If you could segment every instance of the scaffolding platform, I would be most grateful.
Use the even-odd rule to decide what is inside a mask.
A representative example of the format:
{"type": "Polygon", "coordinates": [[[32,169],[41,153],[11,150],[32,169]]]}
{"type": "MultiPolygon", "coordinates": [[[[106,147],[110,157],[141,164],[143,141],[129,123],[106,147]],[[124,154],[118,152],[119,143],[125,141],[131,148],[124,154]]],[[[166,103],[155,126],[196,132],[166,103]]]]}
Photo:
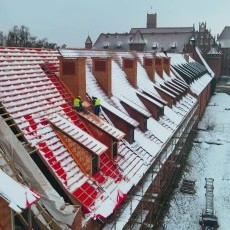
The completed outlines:
{"type": "Polygon", "coordinates": [[[184,179],[182,182],[182,184],[180,190],[182,193],[191,194],[191,195],[195,194],[196,190],[195,192],[195,182],[194,180],[190,180],[184,179]]]}

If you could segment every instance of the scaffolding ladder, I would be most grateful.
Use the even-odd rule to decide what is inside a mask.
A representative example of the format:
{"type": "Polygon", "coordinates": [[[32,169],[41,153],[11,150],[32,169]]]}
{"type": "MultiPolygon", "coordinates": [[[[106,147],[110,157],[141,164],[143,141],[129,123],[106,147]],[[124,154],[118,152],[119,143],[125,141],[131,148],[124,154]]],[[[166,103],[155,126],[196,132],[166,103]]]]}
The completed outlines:
{"type": "Polygon", "coordinates": [[[219,225],[218,224],[218,219],[214,212],[214,203],[213,199],[214,195],[213,191],[214,189],[214,179],[212,178],[205,178],[206,183],[204,188],[206,189],[205,198],[206,196],[206,201],[205,210],[203,210],[200,221],[199,222],[201,226],[202,229],[218,229],[219,225]]]}

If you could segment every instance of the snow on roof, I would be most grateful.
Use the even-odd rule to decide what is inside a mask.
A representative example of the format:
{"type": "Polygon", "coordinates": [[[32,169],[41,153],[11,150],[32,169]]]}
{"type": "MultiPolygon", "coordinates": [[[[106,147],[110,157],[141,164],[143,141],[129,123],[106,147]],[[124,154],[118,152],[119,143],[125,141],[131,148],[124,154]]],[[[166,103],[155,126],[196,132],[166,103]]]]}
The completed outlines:
{"type": "Polygon", "coordinates": [[[168,53],[167,56],[170,57],[171,57],[171,65],[173,65],[186,64],[187,62],[184,57],[184,54],[178,54],[172,53],[168,53]]]}
{"type": "Polygon", "coordinates": [[[152,116],[151,115],[148,111],[142,108],[130,100],[125,98],[124,96],[118,96],[120,95],[116,96],[123,102],[131,107],[135,110],[139,112],[145,116],[148,117],[152,116]]]}
{"type": "MultiPolygon", "coordinates": [[[[145,70],[142,65],[138,62],[137,65],[137,86],[143,90],[147,90],[151,91],[151,92],[159,97],[160,97],[160,96],[156,90],[154,89],[153,84],[153,83],[149,78],[145,70]]],[[[143,55],[138,55],[141,56],[143,57],[143,55]]]]}
{"type": "Polygon", "coordinates": [[[113,61],[112,64],[112,90],[113,96],[119,95],[118,96],[118,97],[122,96],[136,104],[143,109],[148,111],[136,94],[136,89],[132,87],[127,78],[125,74],[121,69],[118,64],[113,61]]]}
{"type": "Polygon", "coordinates": [[[158,105],[156,106],[163,109],[164,107],[164,105],[155,100],[148,96],[142,93],[137,91],[137,93],[136,91],[137,95],[139,95],[144,98],[156,105],[158,105]]]}
{"type": "Polygon", "coordinates": [[[88,114],[80,113],[79,116],[83,117],[88,121],[92,123],[96,126],[101,129],[108,134],[114,138],[118,140],[121,140],[125,135],[125,133],[124,133],[118,129],[114,126],[111,125],[107,122],[99,117],[93,114],[88,114]]]}
{"type": "Polygon", "coordinates": [[[208,70],[212,77],[216,76],[215,75],[215,74],[209,66],[203,57],[199,49],[196,47],[196,51],[199,57],[204,65],[208,70]]]}
{"type": "Polygon", "coordinates": [[[71,122],[66,119],[58,114],[56,114],[50,118],[48,118],[49,121],[63,132],[68,134],[69,135],[75,140],[86,148],[98,155],[102,154],[104,152],[109,148],[97,140],[95,139],[87,133],[83,131],[83,130],[79,128],[71,122]]]}
{"type": "Polygon", "coordinates": [[[230,47],[230,39],[220,39],[222,40],[218,40],[218,42],[221,46],[222,49],[229,49],[230,47]]]}
{"type": "Polygon", "coordinates": [[[171,136],[171,132],[164,127],[158,122],[155,119],[151,118],[147,120],[147,126],[150,131],[151,129],[151,131],[157,138],[163,142],[167,142],[165,141],[171,136]]]}
{"type": "Polygon", "coordinates": [[[158,145],[152,141],[147,138],[146,137],[143,133],[138,130],[135,130],[134,133],[134,137],[137,142],[148,152],[154,157],[156,157],[157,154],[161,148],[161,147],[162,146],[158,145]]]}
{"type": "Polygon", "coordinates": [[[119,117],[123,120],[128,123],[134,127],[136,127],[140,124],[138,122],[129,116],[117,109],[106,102],[105,101],[101,101],[101,105],[103,109],[104,108],[108,110],[119,117]]]}
{"type": "Polygon", "coordinates": [[[221,52],[219,52],[217,47],[212,47],[207,54],[210,55],[221,55],[221,52]]]}
{"type": "Polygon", "coordinates": [[[145,89],[142,89],[142,92],[148,95],[152,95],[150,96],[152,97],[157,101],[158,101],[164,105],[168,104],[167,103],[167,101],[166,101],[159,96],[158,96],[150,91],[145,89]]]}
{"type": "Polygon", "coordinates": [[[200,94],[204,89],[210,82],[212,79],[212,77],[208,74],[207,73],[205,74],[201,77],[193,82],[190,86],[191,90],[197,95],[201,95],[200,94]]]}
{"type": "Polygon", "coordinates": [[[165,106],[164,109],[164,114],[171,120],[176,124],[179,125],[182,120],[183,117],[181,117],[177,114],[170,108],[167,106],[165,106]]]}
{"type": "MultiPolygon", "coordinates": [[[[159,76],[157,72],[155,72],[155,76],[154,77],[156,86],[157,85],[164,84],[164,80],[159,76]]],[[[153,83],[153,85],[154,85],[154,84],[153,83]]]]}
{"type": "Polygon", "coordinates": [[[10,177],[0,169],[0,182],[1,180],[0,187],[0,196],[4,198],[8,203],[9,201],[9,205],[15,212],[20,213],[22,212],[22,209],[24,209],[28,208],[41,198],[41,195],[29,188],[17,182],[10,177]]]}
{"type": "Polygon", "coordinates": [[[155,84],[154,83],[154,88],[155,86],[158,90],[159,89],[168,95],[169,95],[173,98],[177,97],[176,96],[164,89],[155,84]]]}
{"type": "MultiPolygon", "coordinates": [[[[48,79],[46,75],[42,76],[50,83],[45,87],[38,84],[40,76],[34,76],[28,72],[27,73],[31,79],[34,78],[36,82],[32,88],[20,90],[20,96],[17,92],[22,85],[30,82],[20,82],[20,86],[11,88],[7,81],[0,86],[9,88],[1,95],[4,102],[21,129],[25,132],[25,136],[30,143],[38,148],[47,163],[53,169],[57,176],[66,188],[86,207],[91,211],[90,215],[96,218],[100,216],[107,217],[114,212],[115,208],[125,199],[127,192],[141,179],[148,168],[151,160],[153,160],[163,145],[170,137],[182,118],[170,109],[166,108],[166,114],[157,121],[151,117],[149,112],[138,97],[136,93],[141,94],[142,89],[149,92],[157,97],[160,97],[155,88],[159,86],[153,84],[148,77],[144,69],[138,61],[138,66],[137,83],[140,90],[132,87],[123,71],[122,71],[118,62],[123,57],[135,58],[131,52],[120,52],[115,54],[119,57],[116,61],[112,60],[112,92],[113,96],[110,99],[101,89],[93,75],[90,68],[91,61],[91,57],[108,57],[113,55],[112,52],[76,50],[61,50],[60,54],[67,58],[86,57],[86,64],[87,93],[89,97],[96,96],[100,98],[102,107],[117,115],[134,127],[138,127],[138,122],[129,116],[120,102],[122,100],[149,118],[147,121],[147,133],[142,133],[136,128],[134,138],[136,142],[132,145],[126,143],[125,147],[119,150],[116,162],[111,161],[104,152],[107,147],[77,127],[79,119],[73,120],[65,112],[65,108],[69,108],[63,99],[60,93],[48,79]],[[71,133],[76,131],[79,135],[81,134],[98,147],[102,147],[97,151],[92,145],[90,149],[97,152],[100,156],[100,165],[102,165],[98,173],[105,181],[99,185],[104,189],[104,193],[92,182],[95,182],[82,173],[52,129],[43,119],[45,117],[57,124],[58,120],[62,122],[58,126],[60,129],[64,128],[64,132],[71,133]],[[93,198],[82,188],[88,187],[97,194],[93,198]],[[19,111],[11,102],[12,96],[14,101],[18,101],[23,111],[19,111]],[[57,95],[56,99],[50,99],[42,93],[47,94],[57,95]],[[56,163],[60,164],[61,174],[55,169],[56,163]],[[87,194],[87,198],[82,201],[81,196],[87,194]],[[38,101],[36,103],[32,102],[34,98],[38,101]],[[43,99],[46,103],[40,104],[43,99]],[[108,171],[103,171],[104,167],[108,171]],[[24,105],[29,103],[31,106],[24,105]],[[26,114],[26,111],[32,115],[26,114]],[[37,85],[40,90],[38,92],[37,85]],[[51,156],[53,160],[49,160],[51,156]]],[[[23,63],[23,69],[29,71],[30,65],[35,67],[35,72],[37,72],[39,67],[29,58],[29,63],[25,57],[26,63],[23,63]]],[[[20,71],[20,75],[23,79],[23,71],[16,67],[17,60],[14,65],[11,66],[14,71],[12,76],[20,71]]],[[[5,62],[3,67],[7,74],[5,75],[10,75],[10,68],[6,68],[7,64],[5,62]]],[[[186,112],[186,105],[177,104],[186,112]]],[[[156,100],[153,101],[163,109],[163,105],[156,100]]],[[[118,131],[119,139],[124,134],[118,131]]],[[[11,79],[14,84],[19,85],[16,80],[11,79]]],[[[166,77],[168,79],[161,79],[162,83],[170,78],[166,77]]],[[[170,95],[168,91],[161,89],[170,95]]],[[[78,142],[80,137],[76,136],[78,142]]]]}
{"type": "MultiPolygon", "coordinates": [[[[104,51],[92,50],[85,50],[69,49],[60,49],[59,52],[62,57],[67,58],[73,58],[82,57],[86,58],[89,57],[89,58],[94,57],[99,57],[104,58],[111,57],[111,53],[113,52],[104,51]]],[[[109,43],[104,44],[107,45],[109,45],[109,43]]]]}

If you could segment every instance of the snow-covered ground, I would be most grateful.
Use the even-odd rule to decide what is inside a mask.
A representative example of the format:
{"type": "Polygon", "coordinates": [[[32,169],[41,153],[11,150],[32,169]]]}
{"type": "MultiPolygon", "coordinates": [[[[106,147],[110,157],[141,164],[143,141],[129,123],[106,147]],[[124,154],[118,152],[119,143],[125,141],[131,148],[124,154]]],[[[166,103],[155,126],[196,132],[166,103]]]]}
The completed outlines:
{"type": "Polygon", "coordinates": [[[179,190],[180,186],[176,189],[175,193],[170,203],[170,208],[168,213],[164,220],[164,229],[171,230],[192,230],[201,229],[199,223],[199,218],[202,211],[205,207],[205,178],[214,178],[214,206],[221,230],[230,230],[230,96],[223,93],[218,93],[212,97],[203,117],[199,125],[200,131],[198,131],[198,135],[195,139],[192,150],[189,156],[188,163],[188,167],[186,171],[183,175],[183,179],[192,179],[196,181],[196,191],[195,195],[182,194],[179,190]],[[208,129],[210,130],[203,131],[203,129],[208,129]]]}

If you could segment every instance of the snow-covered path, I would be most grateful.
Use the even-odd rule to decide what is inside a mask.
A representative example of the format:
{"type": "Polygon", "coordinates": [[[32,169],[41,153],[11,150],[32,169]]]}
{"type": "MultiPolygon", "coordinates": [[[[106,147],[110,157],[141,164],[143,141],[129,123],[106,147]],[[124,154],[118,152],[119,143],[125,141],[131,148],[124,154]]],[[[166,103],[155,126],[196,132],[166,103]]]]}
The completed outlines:
{"type": "Polygon", "coordinates": [[[177,188],[170,204],[170,208],[168,214],[164,220],[164,229],[171,230],[193,230],[200,229],[199,218],[203,208],[205,208],[205,178],[214,178],[214,208],[219,221],[220,230],[230,230],[230,96],[223,93],[218,93],[212,97],[203,117],[199,125],[200,130],[199,132],[188,160],[189,164],[187,169],[183,176],[183,178],[196,180],[196,192],[193,196],[181,193],[178,188],[177,188]],[[203,129],[207,131],[202,131],[203,129]]]}

